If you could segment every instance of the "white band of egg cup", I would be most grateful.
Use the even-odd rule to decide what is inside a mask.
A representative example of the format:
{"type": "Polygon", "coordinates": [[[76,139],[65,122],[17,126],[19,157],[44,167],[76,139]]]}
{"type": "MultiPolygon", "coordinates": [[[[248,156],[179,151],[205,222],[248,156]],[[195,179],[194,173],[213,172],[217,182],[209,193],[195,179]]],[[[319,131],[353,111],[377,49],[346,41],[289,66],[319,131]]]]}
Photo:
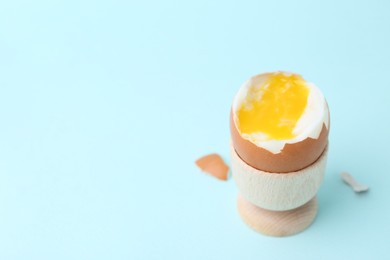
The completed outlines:
{"type": "Polygon", "coordinates": [[[317,161],[311,165],[299,171],[287,173],[272,173],[259,170],[250,166],[239,157],[231,142],[231,165],[233,177],[240,192],[244,198],[255,205],[264,209],[276,211],[283,211],[297,208],[303,205],[312,199],[316,194],[323,180],[325,172],[327,158],[328,146],[317,161]]]}

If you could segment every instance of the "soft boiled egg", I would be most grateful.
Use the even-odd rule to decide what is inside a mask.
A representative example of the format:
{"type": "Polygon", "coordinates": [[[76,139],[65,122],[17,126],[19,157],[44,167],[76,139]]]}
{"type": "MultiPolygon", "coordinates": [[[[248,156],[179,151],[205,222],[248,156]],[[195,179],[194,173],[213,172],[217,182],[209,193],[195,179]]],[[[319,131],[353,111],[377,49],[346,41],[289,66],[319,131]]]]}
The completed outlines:
{"type": "Polygon", "coordinates": [[[283,72],[274,72],[256,75],[243,84],[234,98],[230,118],[231,135],[234,148],[239,157],[249,165],[263,171],[275,173],[286,173],[300,170],[314,163],[324,151],[328,143],[329,123],[329,111],[327,103],[321,91],[312,83],[306,81],[298,74],[283,72]]]}

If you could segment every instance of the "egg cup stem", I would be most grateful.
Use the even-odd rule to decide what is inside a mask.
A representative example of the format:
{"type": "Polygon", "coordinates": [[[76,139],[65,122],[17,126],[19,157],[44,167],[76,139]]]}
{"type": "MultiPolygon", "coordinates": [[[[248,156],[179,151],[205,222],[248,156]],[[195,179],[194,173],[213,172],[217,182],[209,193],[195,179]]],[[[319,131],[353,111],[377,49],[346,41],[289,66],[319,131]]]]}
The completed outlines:
{"type": "Polygon", "coordinates": [[[317,199],[315,197],[305,204],[295,209],[284,211],[274,211],[263,209],[254,205],[248,201],[241,195],[239,193],[237,200],[237,205],[238,211],[243,221],[251,228],[260,233],[270,236],[280,237],[293,235],[302,231],[308,227],[315,219],[317,212],[317,199]]]}

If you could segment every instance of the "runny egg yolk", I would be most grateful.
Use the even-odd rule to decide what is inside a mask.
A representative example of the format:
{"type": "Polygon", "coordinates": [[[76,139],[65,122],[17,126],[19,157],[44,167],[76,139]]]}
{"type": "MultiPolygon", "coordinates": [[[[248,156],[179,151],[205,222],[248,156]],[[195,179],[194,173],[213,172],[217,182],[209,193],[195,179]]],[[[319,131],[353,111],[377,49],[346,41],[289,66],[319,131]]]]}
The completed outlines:
{"type": "Polygon", "coordinates": [[[294,74],[287,74],[282,72],[278,72],[270,75],[268,79],[260,85],[252,85],[249,89],[246,98],[237,111],[238,128],[241,133],[249,135],[254,134],[260,134],[264,140],[287,140],[295,137],[293,131],[298,121],[302,115],[307,105],[309,93],[309,89],[305,81],[300,75],[294,74]]]}

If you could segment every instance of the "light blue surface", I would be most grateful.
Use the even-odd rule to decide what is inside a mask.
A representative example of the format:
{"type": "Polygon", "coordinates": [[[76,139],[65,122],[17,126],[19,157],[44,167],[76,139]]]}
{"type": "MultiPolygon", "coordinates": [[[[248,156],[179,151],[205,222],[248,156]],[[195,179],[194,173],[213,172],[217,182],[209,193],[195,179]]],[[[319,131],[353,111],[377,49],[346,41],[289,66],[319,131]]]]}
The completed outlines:
{"type": "Polygon", "coordinates": [[[389,141],[390,83],[390,3],[385,1],[290,1],[163,1],[1,1],[0,11],[0,259],[325,259],[389,259],[390,215],[389,199],[390,175],[389,141]],[[320,211],[315,223],[300,235],[280,239],[259,235],[243,225],[236,211],[235,202],[237,191],[233,181],[220,182],[201,173],[194,165],[194,160],[205,153],[218,152],[228,161],[229,134],[228,118],[231,101],[240,84],[253,74],[275,70],[286,70],[300,73],[320,87],[327,97],[331,110],[331,148],[326,178],[319,194],[320,211]],[[370,186],[369,194],[356,195],[338,178],[341,170],[348,170],[360,181],[370,186]]]}

